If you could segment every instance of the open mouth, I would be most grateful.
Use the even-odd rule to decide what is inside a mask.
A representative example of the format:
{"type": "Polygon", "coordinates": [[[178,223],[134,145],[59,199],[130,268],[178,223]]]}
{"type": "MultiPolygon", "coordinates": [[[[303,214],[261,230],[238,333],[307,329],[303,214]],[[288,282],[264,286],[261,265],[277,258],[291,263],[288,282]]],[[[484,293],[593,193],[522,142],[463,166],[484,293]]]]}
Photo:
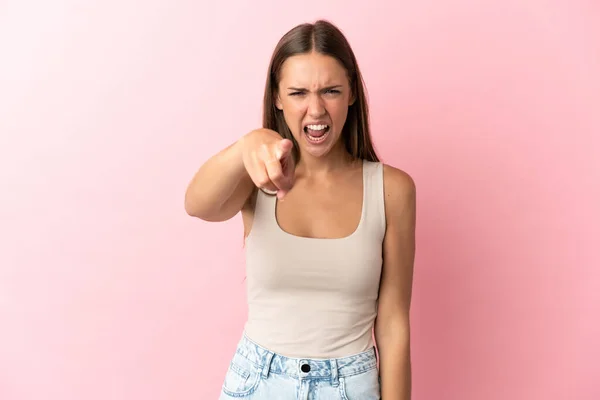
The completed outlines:
{"type": "Polygon", "coordinates": [[[324,141],[328,135],[330,130],[330,126],[325,124],[321,124],[317,125],[309,124],[304,127],[304,132],[308,140],[312,143],[319,143],[324,141]]]}

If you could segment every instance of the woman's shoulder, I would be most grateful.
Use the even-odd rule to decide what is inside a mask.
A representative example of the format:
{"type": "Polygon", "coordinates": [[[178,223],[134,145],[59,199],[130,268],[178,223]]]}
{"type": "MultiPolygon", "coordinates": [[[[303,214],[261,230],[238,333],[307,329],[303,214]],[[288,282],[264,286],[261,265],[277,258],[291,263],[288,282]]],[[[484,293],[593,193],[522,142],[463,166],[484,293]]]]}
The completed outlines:
{"type": "Polygon", "coordinates": [[[401,169],[388,164],[381,163],[383,170],[383,176],[384,192],[386,207],[386,215],[387,211],[392,209],[399,210],[403,209],[405,205],[413,201],[416,195],[416,184],[412,176],[407,172],[401,169]]]}

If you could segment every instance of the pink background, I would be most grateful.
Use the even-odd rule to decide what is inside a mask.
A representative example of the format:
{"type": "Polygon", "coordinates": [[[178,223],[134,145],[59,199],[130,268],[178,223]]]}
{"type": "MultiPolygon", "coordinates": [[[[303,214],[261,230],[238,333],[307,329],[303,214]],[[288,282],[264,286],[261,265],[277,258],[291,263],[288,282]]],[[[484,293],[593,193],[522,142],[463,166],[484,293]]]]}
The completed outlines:
{"type": "Polygon", "coordinates": [[[418,229],[412,316],[413,400],[600,399],[600,270],[599,241],[600,231],[600,5],[595,1],[352,1],[265,1],[207,2],[186,0],[36,1],[0,1],[0,400],[169,400],[216,399],[230,357],[241,332],[246,312],[241,222],[239,217],[219,225],[188,218],[183,209],[184,190],[193,173],[208,157],[260,124],[261,98],[268,60],[279,36],[298,23],[324,17],[340,25],[353,45],[368,85],[375,143],[384,160],[411,173],[418,185],[418,229]]]}

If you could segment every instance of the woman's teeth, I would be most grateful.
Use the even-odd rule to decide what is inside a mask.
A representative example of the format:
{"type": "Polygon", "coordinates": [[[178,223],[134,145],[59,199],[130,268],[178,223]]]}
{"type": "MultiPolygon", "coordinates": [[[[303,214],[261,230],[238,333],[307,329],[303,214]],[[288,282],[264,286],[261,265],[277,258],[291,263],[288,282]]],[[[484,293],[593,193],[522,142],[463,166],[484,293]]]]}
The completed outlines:
{"type": "Polygon", "coordinates": [[[309,141],[313,143],[319,143],[325,140],[328,135],[329,129],[329,125],[307,125],[305,128],[305,132],[309,141]]]}

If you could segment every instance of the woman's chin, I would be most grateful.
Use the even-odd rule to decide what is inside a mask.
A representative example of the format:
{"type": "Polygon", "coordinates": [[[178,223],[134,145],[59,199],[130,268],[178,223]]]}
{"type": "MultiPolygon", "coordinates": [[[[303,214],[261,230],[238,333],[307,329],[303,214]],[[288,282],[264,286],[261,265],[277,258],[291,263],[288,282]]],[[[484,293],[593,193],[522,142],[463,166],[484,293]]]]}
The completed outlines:
{"type": "Polygon", "coordinates": [[[315,158],[322,158],[328,156],[332,151],[335,146],[335,142],[327,140],[324,142],[316,145],[305,140],[301,145],[302,152],[308,156],[315,158]]]}

